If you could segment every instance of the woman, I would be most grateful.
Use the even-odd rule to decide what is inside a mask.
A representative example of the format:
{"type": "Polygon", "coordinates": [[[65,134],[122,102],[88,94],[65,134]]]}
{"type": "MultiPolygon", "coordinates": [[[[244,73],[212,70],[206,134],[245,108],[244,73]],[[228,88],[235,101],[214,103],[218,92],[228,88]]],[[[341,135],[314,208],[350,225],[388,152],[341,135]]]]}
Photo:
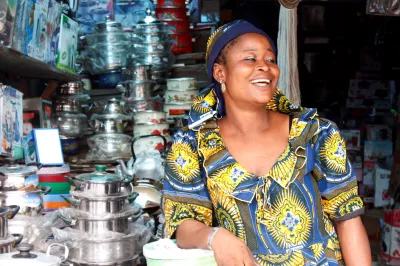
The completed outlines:
{"type": "Polygon", "coordinates": [[[213,249],[218,265],[288,265],[372,265],[368,240],[359,216],[363,211],[363,204],[357,193],[357,181],[346,155],[345,144],[335,124],[318,116],[316,110],[291,105],[277,88],[280,71],[276,63],[276,49],[268,35],[248,22],[240,20],[223,26],[212,35],[208,43],[206,56],[208,73],[216,83],[201,91],[195,99],[190,113],[189,126],[175,134],[171,150],[168,155],[164,188],[164,209],[166,220],[166,231],[170,237],[176,237],[178,245],[182,248],[213,249]]]}

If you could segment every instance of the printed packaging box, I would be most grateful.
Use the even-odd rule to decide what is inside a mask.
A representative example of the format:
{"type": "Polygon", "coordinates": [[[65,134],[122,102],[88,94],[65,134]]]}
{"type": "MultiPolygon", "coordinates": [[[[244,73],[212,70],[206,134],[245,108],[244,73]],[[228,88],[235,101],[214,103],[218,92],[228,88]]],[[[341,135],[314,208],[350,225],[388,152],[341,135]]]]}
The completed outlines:
{"type": "MultiPolygon", "coordinates": [[[[105,21],[105,17],[108,16],[112,19],[114,18],[114,4],[113,0],[104,0],[100,1],[79,1],[79,4],[76,18],[79,23],[79,34],[85,34],[92,33],[92,28],[96,23],[100,23],[105,21]]],[[[129,1],[132,2],[139,2],[137,1],[129,1]]]]}
{"type": "Polygon", "coordinates": [[[0,1],[0,45],[3,46],[10,47],[12,44],[12,40],[14,28],[14,22],[16,14],[16,12],[17,0],[4,0],[0,1]]]}
{"type": "Polygon", "coordinates": [[[391,172],[391,166],[387,165],[382,165],[378,163],[378,164],[375,165],[374,174],[375,190],[374,203],[374,207],[381,207],[389,205],[390,202],[388,193],[389,183],[391,172]]]}
{"type": "Polygon", "coordinates": [[[78,34],[78,23],[70,18],[64,14],[61,14],[60,37],[59,37],[57,58],[56,59],[56,66],[60,69],[65,71],[74,73],[76,58],[77,54],[78,34]]]}
{"type": "Polygon", "coordinates": [[[0,84],[0,155],[11,156],[15,158],[23,158],[22,141],[23,134],[22,109],[22,100],[23,94],[15,89],[11,87],[0,84]]]}
{"type": "Polygon", "coordinates": [[[400,243],[399,239],[400,233],[400,210],[396,209],[390,210],[385,210],[383,225],[381,229],[381,250],[380,254],[382,258],[386,261],[388,265],[400,265],[400,243]]]}
{"type": "Polygon", "coordinates": [[[31,98],[29,99],[24,99],[23,102],[24,125],[23,136],[27,136],[33,128],[51,128],[52,126],[51,122],[52,110],[52,102],[41,98],[31,98]]]}
{"type": "Polygon", "coordinates": [[[147,9],[154,10],[154,4],[147,0],[138,0],[134,1],[128,0],[114,0],[114,13],[115,21],[120,22],[123,27],[131,27],[136,24],[141,20],[145,18],[147,13],[146,12],[147,9]]]}
{"type": "Polygon", "coordinates": [[[360,148],[360,130],[341,130],[341,134],[346,144],[346,149],[349,150],[359,150],[360,148]]]}

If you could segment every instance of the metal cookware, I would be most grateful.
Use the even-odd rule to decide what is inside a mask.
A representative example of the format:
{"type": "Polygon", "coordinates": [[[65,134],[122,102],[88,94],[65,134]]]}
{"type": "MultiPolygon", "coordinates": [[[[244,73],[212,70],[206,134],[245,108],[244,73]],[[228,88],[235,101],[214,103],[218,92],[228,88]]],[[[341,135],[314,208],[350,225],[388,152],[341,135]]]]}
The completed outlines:
{"type": "Polygon", "coordinates": [[[171,90],[166,90],[165,93],[165,100],[166,104],[189,103],[189,104],[193,102],[199,91],[197,90],[176,91],[171,90]]]}
{"type": "Polygon", "coordinates": [[[1,265],[14,265],[18,266],[18,265],[41,266],[60,266],[62,262],[68,258],[69,252],[67,246],[62,244],[57,243],[53,243],[48,246],[47,253],[33,252],[29,252],[33,249],[33,245],[27,243],[23,243],[16,246],[16,249],[20,252],[9,253],[11,254],[5,254],[0,256],[1,265]],[[51,250],[54,246],[59,246],[64,248],[64,256],[61,258],[50,254],[51,250]]]}
{"type": "Polygon", "coordinates": [[[110,19],[110,15],[109,17],[108,15],[104,17],[106,22],[98,23],[94,26],[94,32],[97,33],[105,33],[114,32],[118,32],[122,31],[122,24],[114,21],[110,19]]]}
{"type": "MultiPolygon", "coordinates": [[[[2,239],[0,239],[0,254],[10,253],[15,246],[16,245],[17,245],[22,241],[23,237],[21,234],[11,234],[6,236],[2,239]]],[[[4,263],[3,258],[4,257],[0,256],[0,264],[2,264],[4,263]]]]}
{"type": "Polygon", "coordinates": [[[142,208],[146,208],[153,205],[154,204],[160,205],[161,201],[161,195],[158,187],[154,185],[150,184],[142,183],[138,183],[137,186],[134,186],[134,191],[138,193],[140,195],[136,198],[135,203],[139,204],[142,208]]]}
{"type": "Polygon", "coordinates": [[[43,195],[47,194],[51,191],[51,187],[41,187],[37,189],[32,191],[2,191],[0,194],[0,205],[1,207],[13,205],[16,205],[20,207],[18,213],[27,216],[36,216],[41,215],[44,206],[43,201],[43,195]]]}
{"type": "Polygon", "coordinates": [[[128,135],[116,133],[105,133],[103,134],[97,134],[89,138],[88,138],[87,142],[90,149],[86,157],[89,160],[112,160],[129,156],[130,152],[130,145],[132,138],[128,135]]]}
{"type": "Polygon", "coordinates": [[[189,32],[190,26],[189,20],[185,19],[180,19],[176,20],[170,19],[166,19],[161,21],[169,25],[168,29],[170,30],[172,34],[187,33],[189,32]]]}
{"type": "Polygon", "coordinates": [[[113,265],[111,266],[120,265],[125,265],[125,263],[131,261],[134,257],[136,252],[135,248],[137,239],[135,235],[129,235],[119,238],[111,238],[95,240],[83,240],[80,246],[70,249],[69,260],[75,264],[82,265],[81,262],[84,265],[113,265]]]}
{"type": "Polygon", "coordinates": [[[80,210],[85,211],[93,215],[103,215],[109,213],[117,213],[123,210],[128,202],[128,197],[129,197],[127,192],[121,192],[120,195],[112,196],[105,196],[107,197],[102,196],[98,197],[99,196],[94,196],[86,195],[80,191],[71,191],[72,197],[66,197],[63,195],[61,195],[64,199],[74,207],[80,210]]]}
{"type": "Polygon", "coordinates": [[[14,158],[10,158],[7,160],[11,163],[0,168],[0,190],[13,190],[20,189],[26,187],[34,187],[38,186],[39,182],[39,177],[38,179],[37,171],[41,168],[41,164],[33,163],[26,166],[22,166],[15,163],[16,160],[14,158]]]}
{"type": "Polygon", "coordinates": [[[171,50],[173,43],[172,41],[162,41],[164,42],[145,43],[141,44],[143,43],[134,44],[135,52],[138,53],[169,53],[171,50]]]}
{"type": "Polygon", "coordinates": [[[178,19],[184,20],[188,20],[188,16],[190,16],[190,12],[185,8],[165,7],[155,7],[156,17],[161,20],[167,20],[165,19],[176,20],[180,20],[178,19]]]}
{"type": "Polygon", "coordinates": [[[0,239],[5,238],[8,234],[8,220],[14,218],[14,217],[18,212],[20,208],[18,207],[20,206],[12,205],[12,206],[5,207],[7,206],[0,207],[0,239]]]}
{"type": "Polygon", "coordinates": [[[146,44],[147,43],[161,42],[171,40],[171,32],[166,31],[152,32],[136,31],[131,37],[137,39],[138,42],[146,44]]]}
{"type": "Polygon", "coordinates": [[[172,53],[168,53],[155,52],[151,53],[136,53],[136,62],[139,64],[148,64],[153,66],[151,70],[164,70],[171,68],[175,58],[172,53]]]}
{"type": "Polygon", "coordinates": [[[169,77],[169,73],[168,70],[160,70],[156,71],[152,71],[152,74],[151,79],[156,80],[164,80],[168,78],[169,77]]]}
{"type": "Polygon", "coordinates": [[[151,80],[152,74],[151,70],[152,66],[150,65],[146,65],[134,64],[136,65],[128,66],[122,70],[122,74],[125,76],[126,80],[134,80],[138,81],[151,80]]]}
{"type": "Polygon", "coordinates": [[[163,143],[163,147],[159,150],[161,154],[166,154],[167,140],[163,135],[159,134],[154,134],[152,135],[144,135],[136,137],[135,138],[132,142],[131,149],[131,150],[133,161],[136,161],[136,157],[137,151],[135,153],[136,148],[135,144],[137,144],[140,140],[147,139],[153,139],[157,138],[161,139],[163,143]]]}
{"type": "Polygon", "coordinates": [[[166,122],[166,114],[165,112],[161,112],[149,110],[147,111],[142,111],[136,112],[134,116],[133,115],[134,123],[137,124],[161,124],[166,122]]]}
{"type": "Polygon", "coordinates": [[[73,81],[75,82],[69,82],[59,85],[58,90],[58,94],[61,95],[72,95],[83,92],[83,86],[82,82],[78,81],[73,81]]]}
{"type": "Polygon", "coordinates": [[[152,91],[153,91],[156,84],[155,82],[151,80],[140,81],[128,80],[130,81],[125,81],[118,84],[117,87],[119,89],[124,93],[125,98],[132,99],[136,99],[151,98],[152,96],[152,91]]]}
{"type": "MultiPolygon", "coordinates": [[[[167,147],[167,144],[170,144],[172,138],[168,135],[164,136],[158,135],[148,135],[152,137],[145,138],[141,138],[146,136],[142,136],[134,142],[134,150],[135,154],[139,154],[143,152],[154,151],[158,151],[162,153],[164,152],[167,147]]],[[[132,153],[132,148],[131,151],[132,153]]]]}
{"type": "Polygon", "coordinates": [[[155,4],[159,7],[167,7],[182,8],[189,4],[189,1],[187,0],[155,0],[154,3],[155,4]]]}
{"type": "Polygon", "coordinates": [[[186,78],[177,78],[167,79],[167,86],[168,90],[179,91],[197,90],[197,82],[196,78],[188,77],[186,78]]]}
{"type": "Polygon", "coordinates": [[[148,33],[161,32],[166,30],[167,25],[156,19],[156,17],[152,16],[151,12],[148,8],[147,12],[147,16],[142,20],[137,23],[135,32],[146,33],[148,33]]]}
{"type": "Polygon", "coordinates": [[[172,47],[172,52],[175,54],[183,54],[190,53],[192,52],[193,44],[193,39],[191,34],[187,33],[179,33],[177,34],[172,34],[171,37],[174,43],[174,44],[172,47]]]}
{"type": "Polygon", "coordinates": [[[87,129],[87,116],[81,113],[71,113],[59,112],[55,114],[54,126],[58,128],[60,132],[60,135],[67,138],[75,138],[83,136],[86,133],[87,129]]]}
{"type": "Polygon", "coordinates": [[[105,106],[103,112],[103,114],[121,114],[123,113],[122,108],[120,104],[120,101],[116,99],[110,99],[105,106]]]}
{"type": "Polygon", "coordinates": [[[74,178],[66,177],[69,182],[76,186],[79,190],[84,192],[88,195],[106,196],[113,195],[117,194],[121,192],[121,187],[126,183],[131,182],[132,178],[128,178],[124,179],[117,175],[111,174],[106,172],[106,166],[102,165],[96,165],[95,167],[96,171],[92,173],[79,175],[74,178]]]}
{"type": "Polygon", "coordinates": [[[124,107],[124,111],[127,113],[135,113],[141,111],[151,110],[156,111],[162,111],[163,107],[163,104],[159,99],[155,98],[141,98],[143,99],[130,100],[126,101],[124,107]]]}
{"type": "Polygon", "coordinates": [[[124,133],[124,131],[127,125],[127,121],[130,120],[130,117],[125,115],[119,114],[110,114],[98,115],[94,114],[90,120],[90,124],[96,134],[105,133],[124,133]]]}
{"type": "MultiPolygon", "coordinates": [[[[82,109],[80,103],[78,99],[70,97],[57,97],[54,101],[54,110],[57,112],[61,112],[78,113],[82,113],[82,109]]],[[[65,92],[67,89],[64,90],[64,91],[65,92]]]]}
{"type": "Polygon", "coordinates": [[[97,33],[85,36],[85,39],[88,45],[105,44],[113,44],[124,43],[128,42],[131,34],[130,33],[122,32],[110,32],[106,33],[97,33]]]}

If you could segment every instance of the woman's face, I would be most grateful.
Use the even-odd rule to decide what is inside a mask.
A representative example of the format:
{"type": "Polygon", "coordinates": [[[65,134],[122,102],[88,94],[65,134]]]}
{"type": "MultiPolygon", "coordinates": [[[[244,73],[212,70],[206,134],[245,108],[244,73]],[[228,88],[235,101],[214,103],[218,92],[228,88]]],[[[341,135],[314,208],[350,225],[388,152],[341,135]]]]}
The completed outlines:
{"type": "Polygon", "coordinates": [[[254,33],[248,33],[238,37],[235,44],[228,49],[225,55],[225,64],[214,64],[214,78],[219,82],[224,80],[226,87],[225,98],[229,97],[236,103],[240,103],[265,104],[271,100],[277,87],[280,71],[276,63],[276,58],[271,45],[267,38],[262,35],[254,33]]]}

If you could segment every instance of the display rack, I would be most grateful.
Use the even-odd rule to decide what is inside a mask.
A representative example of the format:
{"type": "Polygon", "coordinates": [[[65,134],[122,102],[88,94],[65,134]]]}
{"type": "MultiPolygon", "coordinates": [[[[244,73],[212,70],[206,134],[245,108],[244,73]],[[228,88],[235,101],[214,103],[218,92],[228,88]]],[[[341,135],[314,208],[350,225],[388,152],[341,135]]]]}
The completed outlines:
{"type": "Polygon", "coordinates": [[[66,81],[74,81],[79,79],[78,75],[66,72],[59,69],[55,67],[33,58],[23,54],[19,52],[9,48],[0,46],[0,72],[11,73],[21,78],[30,78],[47,80],[66,81]]]}

